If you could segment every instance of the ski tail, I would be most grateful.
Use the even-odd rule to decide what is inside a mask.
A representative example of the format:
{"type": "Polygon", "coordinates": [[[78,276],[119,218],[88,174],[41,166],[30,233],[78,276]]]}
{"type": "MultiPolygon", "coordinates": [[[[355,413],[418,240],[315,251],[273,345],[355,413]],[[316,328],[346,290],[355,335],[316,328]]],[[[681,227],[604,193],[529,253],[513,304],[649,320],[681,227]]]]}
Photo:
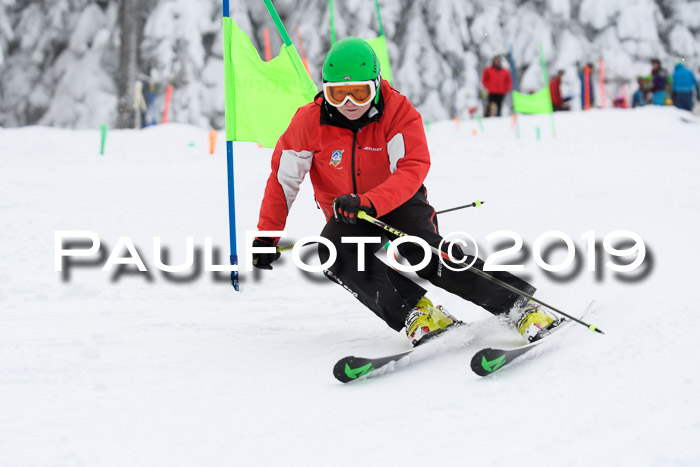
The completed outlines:
{"type": "Polygon", "coordinates": [[[354,381],[363,377],[405,357],[412,352],[413,349],[386,357],[373,359],[350,356],[341,359],[333,366],[333,374],[336,379],[341,382],[346,383],[354,381]]]}

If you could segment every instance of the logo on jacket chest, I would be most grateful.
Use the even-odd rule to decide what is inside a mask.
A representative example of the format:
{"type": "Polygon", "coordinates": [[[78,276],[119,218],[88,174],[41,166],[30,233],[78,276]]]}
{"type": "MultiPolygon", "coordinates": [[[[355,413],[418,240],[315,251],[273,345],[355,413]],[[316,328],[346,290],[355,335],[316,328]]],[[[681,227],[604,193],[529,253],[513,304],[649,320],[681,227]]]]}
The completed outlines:
{"type": "Polygon", "coordinates": [[[330,164],[331,165],[337,168],[342,161],[342,157],[344,152],[344,150],[334,150],[331,155],[330,164]]]}

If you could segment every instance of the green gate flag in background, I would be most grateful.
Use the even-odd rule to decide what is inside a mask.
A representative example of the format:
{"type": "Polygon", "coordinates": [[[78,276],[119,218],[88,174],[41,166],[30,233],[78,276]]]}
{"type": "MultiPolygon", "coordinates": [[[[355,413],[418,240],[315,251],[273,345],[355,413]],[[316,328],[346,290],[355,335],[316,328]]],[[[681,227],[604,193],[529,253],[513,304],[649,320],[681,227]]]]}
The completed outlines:
{"type": "Polygon", "coordinates": [[[386,42],[386,38],[383,34],[375,38],[367,40],[373,49],[380,63],[382,79],[389,81],[389,83],[393,83],[393,77],[390,64],[386,42]]]}
{"type": "Polygon", "coordinates": [[[532,94],[523,94],[517,91],[512,91],[513,105],[513,109],[515,113],[530,114],[545,114],[552,113],[553,111],[552,103],[550,93],[549,86],[546,86],[539,91],[532,94]]]}
{"type": "Polygon", "coordinates": [[[543,78],[544,85],[543,89],[532,94],[523,94],[516,91],[512,91],[513,103],[513,112],[527,114],[549,114],[551,123],[552,134],[556,139],[556,131],[554,119],[553,104],[552,105],[547,68],[542,45],[539,45],[539,52],[540,62],[543,78]]]}
{"type": "MultiPolygon", "coordinates": [[[[549,82],[545,58],[542,46],[539,44],[539,51],[540,63],[543,76],[544,88],[532,94],[523,94],[516,91],[512,91],[513,103],[513,110],[515,113],[536,114],[553,114],[553,108],[549,86],[549,82]]],[[[552,127],[554,132],[554,124],[552,119],[552,127]]]]}
{"type": "MultiPolygon", "coordinates": [[[[375,4],[379,27],[379,35],[378,37],[366,40],[373,49],[380,63],[381,73],[381,77],[393,85],[393,78],[387,46],[386,39],[383,28],[378,0],[375,0],[375,4]]],[[[329,0],[329,14],[330,30],[331,46],[336,43],[335,19],[334,10],[334,0],[329,0]]]]}
{"type": "Polygon", "coordinates": [[[279,55],[268,62],[263,61],[247,35],[240,29],[230,17],[224,17],[224,43],[226,118],[226,131],[227,141],[245,141],[256,142],[265,147],[273,148],[287,127],[298,108],[312,101],[317,92],[317,88],[307,73],[295,48],[291,43],[282,47],[279,55]]]}

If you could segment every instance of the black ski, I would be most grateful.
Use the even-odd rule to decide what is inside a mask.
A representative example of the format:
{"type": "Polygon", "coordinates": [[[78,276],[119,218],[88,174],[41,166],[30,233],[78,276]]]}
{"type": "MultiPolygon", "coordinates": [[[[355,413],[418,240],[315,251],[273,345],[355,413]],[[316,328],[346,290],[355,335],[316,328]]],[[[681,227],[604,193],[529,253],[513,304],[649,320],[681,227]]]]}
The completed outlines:
{"type": "MultiPolygon", "coordinates": [[[[506,350],[489,348],[485,348],[477,352],[473,357],[471,361],[471,368],[478,376],[487,376],[499,370],[510,363],[517,358],[535,348],[539,345],[545,342],[549,342],[553,337],[559,335],[566,328],[574,324],[574,321],[564,318],[563,317],[561,322],[557,327],[552,330],[551,334],[533,343],[527,344],[511,349],[506,350]]],[[[595,302],[593,300],[577,318],[582,319],[593,307],[595,302]]]]}
{"type": "Polygon", "coordinates": [[[419,361],[455,347],[461,347],[468,343],[468,338],[464,331],[470,325],[462,324],[438,335],[421,345],[392,355],[375,358],[366,358],[351,356],[342,358],[334,365],[333,372],[334,377],[345,384],[364,377],[377,376],[393,370],[396,366],[419,361]]]}

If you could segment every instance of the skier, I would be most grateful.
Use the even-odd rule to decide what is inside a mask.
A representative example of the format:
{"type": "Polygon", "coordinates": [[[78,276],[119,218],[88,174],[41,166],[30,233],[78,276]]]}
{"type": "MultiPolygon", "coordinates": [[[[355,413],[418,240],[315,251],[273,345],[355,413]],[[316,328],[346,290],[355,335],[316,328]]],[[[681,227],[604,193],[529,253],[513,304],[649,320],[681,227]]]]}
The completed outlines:
{"type": "Polygon", "coordinates": [[[501,115],[501,109],[503,100],[505,96],[510,90],[512,86],[512,81],[510,72],[501,66],[501,58],[497,56],[492,59],[492,65],[486,68],[482,76],[482,83],[488,92],[488,116],[492,117],[501,115]]]}
{"type": "MultiPolygon", "coordinates": [[[[332,242],[337,252],[337,260],[324,273],[331,280],[342,286],[397,332],[404,328],[414,346],[460,322],[440,306],[436,306],[427,298],[425,289],[386,265],[374,255],[382,246],[377,243],[344,243],[342,238],[377,237],[385,233],[381,228],[357,218],[360,210],[438,248],[441,241],[435,211],[427,199],[427,191],[423,183],[431,163],[421,116],[408,100],[381,78],[380,66],[372,47],[363,40],[351,37],[337,42],[330,50],[323,64],[323,89],[312,102],[300,108],[277,144],[272,157],[272,172],[268,180],[260,211],[258,227],[260,231],[283,230],[289,210],[305,176],[309,172],[317,203],[327,219],[321,235],[332,242]],[[361,247],[364,257],[364,271],[357,266],[361,247]]],[[[417,274],[433,284],[481,306],[495,315],[509,314],[519,332],[530,341],[544,337],[555,322],[554,318],[538,305],[468,271],[451,271],[433,254],[430,263],[417,274]]],[[[397,250],[414,266],[423,260],[424,250],[415,244],[403,243],[397,250]]],[[[531,295],[535,288],[509,273],[497,272],[493,276],[531,295]]],[[[272,269],[271,263],[280,257],[280,253],[253,253],[254,266],[263,269],[272,269]]],[[[255,238],[253,247],[276,246],[280,238],[255,238]]],[[[322,264],[328,261],[330,254],[325,246],[319,245],[318,253],[322,264]]],[[[483,268],[483,262],[477,259],[473,267],[483,268]]],[[[461,254],[453,248],[454,256],[461,254]]]]}

